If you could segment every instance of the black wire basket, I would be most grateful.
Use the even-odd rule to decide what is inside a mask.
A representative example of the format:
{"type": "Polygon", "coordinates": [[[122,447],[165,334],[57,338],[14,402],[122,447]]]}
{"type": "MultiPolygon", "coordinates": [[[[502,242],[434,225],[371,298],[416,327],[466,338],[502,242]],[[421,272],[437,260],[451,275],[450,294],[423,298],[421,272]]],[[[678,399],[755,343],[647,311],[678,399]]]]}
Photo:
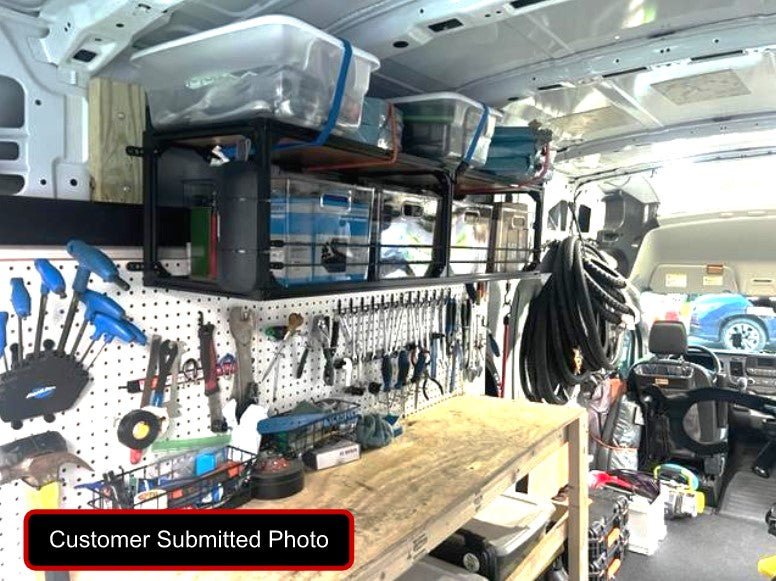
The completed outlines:
{"type": "Polygon", "coordinates": [[[226,505],[232,496],[241,490],[243,483],[249,478],[257,455],[231,446],[226,447],[195,451],[162,459],[138,468],[117,473],[108,472],[96,487],[91,487],[93,498],[88,504],[95,509],[151,509],[212,508],[226,505]]]}

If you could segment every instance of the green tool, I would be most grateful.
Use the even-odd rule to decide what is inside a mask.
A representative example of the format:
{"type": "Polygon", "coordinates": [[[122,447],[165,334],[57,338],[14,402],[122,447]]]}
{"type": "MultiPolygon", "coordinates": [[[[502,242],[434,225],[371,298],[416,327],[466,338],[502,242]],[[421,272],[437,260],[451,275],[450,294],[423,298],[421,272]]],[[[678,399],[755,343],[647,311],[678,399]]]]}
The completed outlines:
{"type": "Polygon", "coordinates": [[[151,452],[172,452],[223,446],[228,445],[232,437],[228,434],[220,434],[201,438],[182,439],[176,440],[157,440],[151,446],[151,452]]]}

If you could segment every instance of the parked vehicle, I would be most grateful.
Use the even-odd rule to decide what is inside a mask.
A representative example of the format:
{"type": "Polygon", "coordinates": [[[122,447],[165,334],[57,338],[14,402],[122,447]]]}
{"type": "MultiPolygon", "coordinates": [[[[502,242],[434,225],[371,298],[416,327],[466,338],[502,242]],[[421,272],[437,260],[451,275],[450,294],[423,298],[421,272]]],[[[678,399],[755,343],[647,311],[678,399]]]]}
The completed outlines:
{"type": "Polygon", "coordinates": [[[720,344],[725,348],[755,352],[762,351],[776,335],[776,314],[771,309],[753,306],[750,300],[743,295],[726,293],[703,295],[693,301],[690,326],[690,337],[720,344]]]}

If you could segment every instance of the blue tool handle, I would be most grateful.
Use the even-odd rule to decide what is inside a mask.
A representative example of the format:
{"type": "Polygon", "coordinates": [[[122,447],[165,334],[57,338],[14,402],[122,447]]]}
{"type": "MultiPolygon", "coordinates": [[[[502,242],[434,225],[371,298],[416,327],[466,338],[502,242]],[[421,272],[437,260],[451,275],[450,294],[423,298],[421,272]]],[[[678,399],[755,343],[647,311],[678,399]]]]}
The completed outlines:
{"type": "Polygon", "coordinates": [[[158,407],[162,407],[164,402],[164,389],[160,390],[154,390],[151,397],[150,404],[152,406],[158,407]]]}
{"type": "Polygon", "coordinates": [[[145,333],[138,327],[129,321],[125,320],[123,322],[126,327],[130,330],[134,337],[134,342],[140,344],[138,345],[145,346],[147,343],[147,337],[145,333]]]}
{"type": "Polygon", "coordinates": [[[492,353],[497,357],[501,357],[501,351],[499,346],[497,342],[492,333],[488,332],[488,339],[490,348],[492,353]]]}
{"type": "Polygon", "coordinates": [[[6,346],[6,329],[9,316],[8,312],[0,312],[0,355],[5,350],[6,346]]]}
{"type": "Polygon", "coordinates": [[[11,279],[12,290],[11,301],[15,312],[20,318],[24,318],[30,315],[31,311],[31,299],[29,293],[26,288],[23,279],[17,277],[11,279]]]}
{"type": "Polygon", "coordinates": [[[110,343],[114,338],[118,338],[123,341],[129,343],[135,339],[135,335],[131,329],[127,326],[126,321],[110,317],[101,313],[97,313],[94,318],[93,322],[95,329],[91,339],[95,341],[103,337],[106,343],[110,343]]]}
{"type": "Polygon", "coordinates": [[[74,290],[80,293],[85,290],[88,283],[89,271],[94,273],[106,282],[110,282],[116,284],[123,290],[129,290],[129,284],[120,277],[116,266],[111,259],[98,249],[79,240],[70,240],[66,246],[67,252],[78,262],[79,266],[73,285],[74,290]]]}
{"type": "Polygon", "coordinates": [[[399,389],[406,385],[409,377],[410,367],[411,367],[409,353],[406,349],[402,349],[399,354],[398,361],[398,373],[397,382],[394,388],[399,389]]]}
{"type": "Polygon", "coordinates": [[[438,347],[438,338],[433,338],[431,342],[431,352],[430,369],[430,373],[432,378],[436,379],[437,375],[437,369],[438,347]]]}
{"type": "Polygon", "coordinates": [[[81,295],[81,300],[85,305],[85,319],[90,322],[93,321],[95,314],[100,313],[116,319],[122,319],[125,315],[125,310],[117,303],[112,299],[106,295],[89,289],[86,289],[81,295]]]}
{"type": "Polygon", "coordinates": [[[46,296],[49,292],[53,292],[63,298],[66,296],[66,286],[64,278],[58,268],[54,267],[47,259],[36,259],[33,264],[41,277],[41,294],[46,296]]]}
{"type": "Polygon", "coordinates": [[[257,423],[257,429],[260,434],[269,434],[289,431],[300,428],[321,420],[325,418],[328,414],[320,413],[313,413],[311,414],[297,414],[286,416],[277,416],[261,420],[257,423]]]}
{"type": "Polygon", "coordinates": [[[390,389],[391,385],[391,381],[393,372],[391,359],[390,355],[387,354],[382,357],[381,366],[381,371],[383,382],[383,386],[386,391],[390,389]]]}

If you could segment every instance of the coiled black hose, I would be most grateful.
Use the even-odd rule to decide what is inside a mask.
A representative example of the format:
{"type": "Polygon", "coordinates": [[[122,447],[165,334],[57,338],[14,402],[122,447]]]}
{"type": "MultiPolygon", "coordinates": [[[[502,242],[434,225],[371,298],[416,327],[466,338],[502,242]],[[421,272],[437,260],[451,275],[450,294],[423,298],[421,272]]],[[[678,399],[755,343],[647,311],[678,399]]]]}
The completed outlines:
{"type": "Polygon", "coordinates": [[[549,278],[537,296],[530,302],[521,341],[519,354],[521,387],[529,400],[561,404],[568,400],[568,388],[587,381],[593,372],[614,369],[619,353],[621,335],[626,330],[625,319],[636,315],[631,301],[626,298],[628,291],[626,279],[609,266],[600,251],[589,243],[573,236],[551,246],[543,260],[542,271],[551,273],[549,278]],[[574,355],[581,356],[582,366],[578,370],[574,355]]]}

